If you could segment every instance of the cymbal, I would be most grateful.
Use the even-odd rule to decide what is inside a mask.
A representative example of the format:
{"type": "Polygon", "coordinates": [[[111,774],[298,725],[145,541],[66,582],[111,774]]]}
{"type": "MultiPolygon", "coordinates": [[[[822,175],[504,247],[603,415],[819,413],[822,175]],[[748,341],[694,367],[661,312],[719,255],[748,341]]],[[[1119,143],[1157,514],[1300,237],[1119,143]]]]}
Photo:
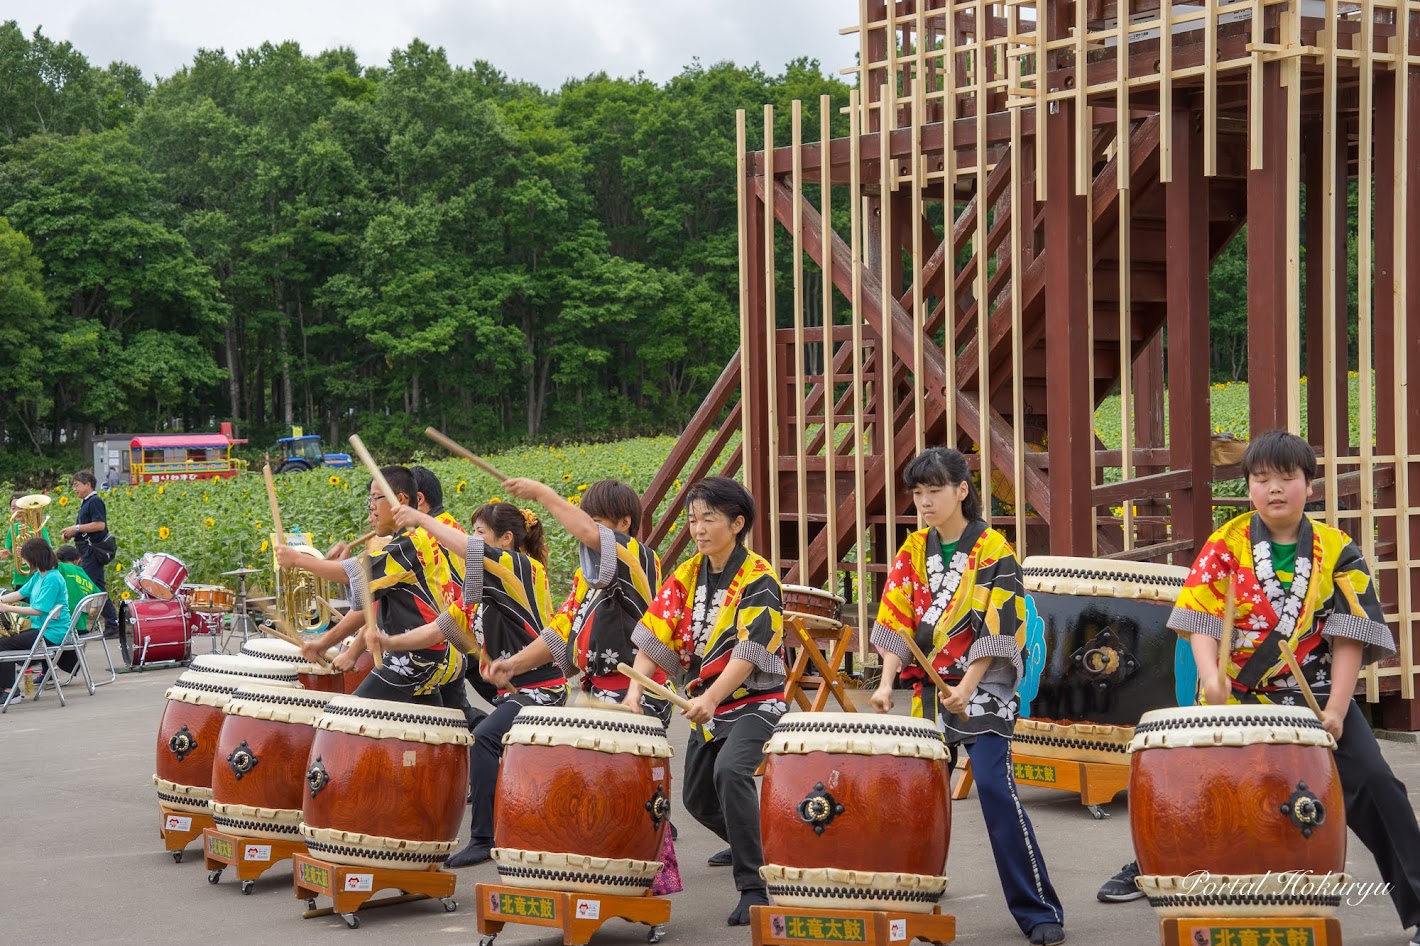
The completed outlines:
{"type": "Polygon", "coordinates": [[[221,573],[224,576],[243,576],[247,575],[258,574],[261,570],[253,568],[241,568],[234,570],[221,573]]]}
{"type": "Polygon", "coordinates": [[[23,509],[36,509],[45,507],[51,503],[51,497],[43,494],[34,494],[21,497],[16,500],[16,507],[23,509]]]}

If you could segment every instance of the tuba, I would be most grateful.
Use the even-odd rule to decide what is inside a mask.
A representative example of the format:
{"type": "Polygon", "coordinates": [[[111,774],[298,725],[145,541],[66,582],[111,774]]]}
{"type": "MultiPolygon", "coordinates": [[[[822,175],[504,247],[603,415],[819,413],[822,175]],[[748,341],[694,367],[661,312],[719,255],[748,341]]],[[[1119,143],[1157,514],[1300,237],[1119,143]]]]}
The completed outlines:
{"type": "Polygon", "coordinates": [[[30,564],[24,560],[20,553],[22,546],[31,539],[40,536],[49,518],[43,511],[51,502],[50,497],[42,494],[34,494],[21,497],[15,501],[15,508],[10,517],[13,532],[12,553],[14,569],[17,574],[28,576],[33,572],[30,564]]]}
{"type": "MultiPolygon", "coordinates": [[[[331,595],[328,582],[303,569],[297,568],[280,568],[275,561],[275,550],[278,546],[278,538],[273,532],[271,539],[273,550],[273,569],[276,576],[275,605],[278,614],[288,628],[299,633],[319,632],[327,629],[331,616],[322,604],[322,600],[328,601],[331,595]]],[[[295,534],[288,536],[287,547],[318,560],[324,560],[323,554],[312,546],[300,542],[304,535],[295,534]]]]}

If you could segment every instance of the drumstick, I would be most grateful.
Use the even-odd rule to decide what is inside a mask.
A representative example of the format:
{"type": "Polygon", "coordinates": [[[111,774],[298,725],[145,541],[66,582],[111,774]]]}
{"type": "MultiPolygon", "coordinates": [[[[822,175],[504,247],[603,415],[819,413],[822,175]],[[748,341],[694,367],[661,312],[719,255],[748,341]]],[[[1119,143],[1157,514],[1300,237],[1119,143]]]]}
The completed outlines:
{"type": "Polygon", "coordinates": [[[443,446],[452,453],[461,456],[474,464],[501,483],[510,478],[486,461],[431,426],[426,428],[425,433],[428,437],[443,446]]]}
{"type": "Polygon", "coordinates": [[[653,694],[667,700],[680,709],[688,711],[691,707],[691,702],[682,696],[658,684],[650,678],[624,663],[618,663],[617,671],[637,683],[653,694]]]}
{"type": "Polygon", "coordinates": [[[391,506],[395,508],[401,505],[396,494],[392,489],[389,484],[358,435],[351,435],[348,440],[370,473],[378,488],[391,506]]]}
{"type": "Polygon", "coordinates": [[[1299,688],[1306,702],[1319,719],[1324,719],[1323,713],[1302,673],[1301,669],[1288,642],[1280,640],[1279,645],[1280,652],[1299,688]]]}
{"type": "Polygon", "coordinates": [[[1230,577],[1226,595],[1219,656],[1218,675],[1218,684],[1225,694],[1230,693],[1231,689],[1228,672],[1234,635],[1236,614],[1236,574],[1230,577]]]}
{"type": "Polygon", "coordinates": [[[376,536],[375,530],[371,530],[351,542],[347,547],[347,551],[352,551],[358,547],[366,543],[376,536]]]}
{"type": "MultiPolygon", "coordinates": [[[[930,679],[941,694],[949,696],[953,694],[952,690],[938,674],[928,658],[922,652],[911,635],[893,628],[907,645],[914,658],[921,664],[930,679]]],[[[966,721],[967,717],[961,713],[955,713],[961,720],[966,721]]]]}
{"type": "Polygon", "coordinates": [[[286,535],[282,524],[272,471],[269,463],[263,466],[263,475],[276,537],[276,545],[281,546],[286,545],[286,535]]]}
{"type": "MultiPolygon", "coordinates": [[[[378,628],[375,622],[375,615],[370,571],[369,566],[370,557],[367,553],[359,558],[366,587],[363,609],[365,618],[365,627],[372,657],[377,665],[382,664],[383,651],[378,642],[378,628]]],[[[352,436],[352,442],[356,442],[358,438],[352,436]]],[[[391,500],[391,505],[398,505],[395,501],[391,500]]],[[[364,453],[363,443],[359,448],[364,453]]],[[[388,489],[388,484],[383,488],[388,489]]]]}

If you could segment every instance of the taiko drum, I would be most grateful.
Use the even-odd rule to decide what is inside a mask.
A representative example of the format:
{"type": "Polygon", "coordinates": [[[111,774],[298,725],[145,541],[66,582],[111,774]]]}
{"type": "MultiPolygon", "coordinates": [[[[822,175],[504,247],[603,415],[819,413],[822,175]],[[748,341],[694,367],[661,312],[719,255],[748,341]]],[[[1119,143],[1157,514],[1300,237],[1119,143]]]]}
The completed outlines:
{"type": "Polygon", "coordinates": [[[659,855],[671,808],[670,748],[663,725],[654,717],[602,709],[533,706],[521,709],[508,735],[497,787],[494,857],[503,883],[552,889],[637,895],[647,893],[660,866],[659,855]]]}
{"type": "MultiPolygon", "coordinates": [[[[156,744],[155,782],[160,803],[170,809],[207,813],[212,796],[212,774],[219,736],[225,716],[224,709],[232,693],[241,685],[269,684],[273,682],[190,669],[182,673],[168,690],[156,744]]],[[[293,679],[287,686],[294,687],[293,679]]]]}
{"type": "Polygon", "coordinates": [[[945,866],[950,838],[949,788],[945,746],[934,725],[921,719],[827,712],[793,713],[783,715],[767,745],[760,811],[765,866],[761,869],[772,901],[781,906],[885,909],[929,913],[946,888],[945,866]],[[893,825],[891,840],[880,838],[884,825],[893,825]]]}
{"type": "Polygon", "coordinates": [[[281,686],[298,686],[299,678],[294,666],[252,656],[217,653],[194,657],[189,666],[193,671],[240,678],[247,683],[255,682],[281,686]]]}
{"type": "Polygon", "coordinates": [[[217,827],[233,835],[298,840],[309,751],[316,732],[314,724],[331,695],[292,687],[244,685],[237,688],[227,702],[213,760],[211,813],[217,827]]]}
{"type": "Polygon", "coordinates": [[[444,861],[456,844],[468,792],[469,746],[473,739],[461,710],[376,700],[337,693],[318,717],[308,760],[300,830],[312,855],[337,863],[415,870],[424,869],[444,861]]]}
{"type": "Polygon", "coordinates": [[[1338,882],[1345,868],[1346,822],[1341,784],[1332,755],[1333,739],[1306,708],[1272,705],[1191,706],[1145,713],[1131,743],[1130,824],[1141,873],[1140,886],[1163,915],[1221,915],[1266,912],[1311,915],[1327,914],[1339,903],[1339,896],[1291,879],[1297,871],[1338,882]],[[1198,882],[1203,871],[1211,883],[1198,882]]]}
{"type": "MultiPolygon", "coordinates": [[[[241,650],[242,655],[288,664],[296,670],[300,684],[307,689],[330,693],[352,693],[372,670],[374,665],[373,657],[366,650],[360,654],[353,669],[344,673],[334,670],[331,666],[308,662],[297,645],[275,638],[256,638],[243,643],[241,650]]],[[[333,660],[342,648],[333,646],[326,653],[327,660],[333,660]]]]}
{"type": "Polygon", "coordinates": [[[835,630],[841,627],[841,612],[844,602],[842,598],[825,590],[809,586],[791,585],[782,585],[783,613],[797,615],[808,628],[824,630],[835,630]]]}

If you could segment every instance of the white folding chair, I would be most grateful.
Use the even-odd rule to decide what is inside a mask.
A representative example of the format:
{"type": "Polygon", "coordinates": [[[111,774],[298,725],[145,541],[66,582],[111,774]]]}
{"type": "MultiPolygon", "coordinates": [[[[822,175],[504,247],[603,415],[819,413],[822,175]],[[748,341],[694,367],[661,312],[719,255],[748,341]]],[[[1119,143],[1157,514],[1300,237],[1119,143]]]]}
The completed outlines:
{"type": "MultiPolygon", "coordinates": [[[[96,687],[117,681],[116,666],[113,661],[105,637],[105,628],[102,617],[103,608],[108,598],[107,592],[99,592],[82,598],[74,608],[71,618],[71,629],[75,635],[79,662],[84,671],[91,695],[96,687]],[[86,652],[87,644],[93,641],[98,641],[104,652],[110,671],[109,679],[95,682],[87,666],[86,652]],[[78,624],[84,615],[88,616],[87,629],[78,630],[78,624]]],[[[74,674],[71,670],[70,678],[71,682],[74,674]]]]}
{"type": "Polygon", "coordinates": [[[28,651],[0,651],[0,663],[14,663],[18,665],[14,681],[5,695],[3,704],[0,704],[0,714],[7,712],[10,704],[18,692],[25,675],[32,665],[40,664],[47,668],[45,676],[55,680],[56,690],[59,694],[61,705],[67,705],[62,690],[58,684],[58,670],[54,660],[56,648],[45,640],[44,631],[52,622],[57,620],[62,610],[62,605],[56,605],[47,616],[28,651]]]}

